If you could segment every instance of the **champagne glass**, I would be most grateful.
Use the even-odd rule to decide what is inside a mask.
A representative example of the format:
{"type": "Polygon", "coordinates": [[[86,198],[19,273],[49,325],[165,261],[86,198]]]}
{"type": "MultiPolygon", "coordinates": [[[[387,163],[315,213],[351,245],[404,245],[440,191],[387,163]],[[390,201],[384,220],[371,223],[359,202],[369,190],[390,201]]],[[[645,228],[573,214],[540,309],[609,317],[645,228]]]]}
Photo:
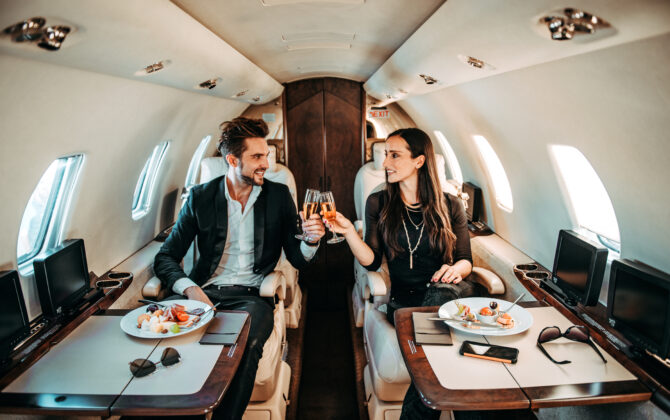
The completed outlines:
{"type": "MultiPolygon", "coordinates": [[[[318,213],[318,209],[320,197],[320,191],[312,189],[307,189],[306,192],[303,204],[303,209],[305,220],[308,220],[313,213],[318,213]]],[[[303,233],[304,234],[296,234],[295,238],[306,241],[309,241],[311,238],[303,233]]]]}
{"type": "MultiPolygon", "coordinates": [[[[334,221],[336,217],[336,208],[334,199],[333,195],[331,191],[325,191],[327,192],[322,192],[320,196],[321,200],[321,205],[324,218],[330,222],[334,221]]],[[[333,230],[333,237],[326,242],[329,244],[333,244],[338,243],[346,239],[345,238],[337,235],[333,230]]]]}

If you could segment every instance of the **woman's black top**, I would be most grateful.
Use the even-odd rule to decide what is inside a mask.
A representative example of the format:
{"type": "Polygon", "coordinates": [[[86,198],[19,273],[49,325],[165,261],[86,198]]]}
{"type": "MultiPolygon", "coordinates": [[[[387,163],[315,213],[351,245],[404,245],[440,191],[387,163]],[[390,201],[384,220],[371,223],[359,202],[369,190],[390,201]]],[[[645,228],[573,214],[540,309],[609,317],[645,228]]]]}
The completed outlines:
{"type": "MultiPolygon", "coordinates": [[[[382,209],[386,200],[386,191],[380,191],[369,196],[366,203],[366,225],[365,242],[372,250],[374,254],[374,261],[364,268],[371,271],[377,270],[382,263],[382,255],[386,255],[393,291],[398,291],[409,288],[425,289],[432,276],[446,262],[441,255],[431,252],[428,233],[424,230],[419,244],[413,255],[413,269],[410,269],[410,254],[407,244],[407,237],[402,225],[398,233],[398,242],[403,250],[394,259],[390,259],[390,250],[384,242],[382,234],[378,227],[382,209]]],[[[452,195],[445,193],[453,233],[457,236],[453,252],[453,263],[463,259],[472,262],[470,242],[465,211],[460,199],[452,195]]],[[[414,225],[422,222],[422,212],[403,211],[403,215],[412,248],[415,246],[420,235],[420,226],[418,230],[414,225]],[[412,225],[408,216],[414,223],[412,225]]]]}

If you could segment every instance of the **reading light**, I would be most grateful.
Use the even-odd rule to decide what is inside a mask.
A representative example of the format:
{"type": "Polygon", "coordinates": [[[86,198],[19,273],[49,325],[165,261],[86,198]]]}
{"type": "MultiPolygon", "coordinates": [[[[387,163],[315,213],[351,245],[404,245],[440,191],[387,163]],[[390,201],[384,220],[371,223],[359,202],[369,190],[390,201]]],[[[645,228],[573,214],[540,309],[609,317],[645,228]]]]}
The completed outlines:
{"type": "Polygon", "coordinates": [[[244,96],[248,92],[248,88],[237,93],[232,97],[235,98],[236,98],[244,96]]]}
{"type": "Polygon", "coordinates": [[[210,90],[216,87],[217,86],[217,82],[221,80],[221,78],[212,78],[214,79],[210,79],[203,82],[198,85],[198,88],[203,89],[210,89],[210,90]]]}
{"type": "Polygon", "coordinates": [[[260,96],[256,96],[251,99],[255,102],[261,101],[260,100],[260,96]]]}
{"type": "Polygon", "coordinates": [[[591,34],[595,33],[597,29],[610,27],[610,24],[598,17],[582,10],[571,8],[566,8],[558,12],[564,15],[551,15],[542,17],[539,22],[546,25],[549,30],[551,38],[559,41],[572,39],[577,34],[591,34]]]}
{"type": "Polygon", "coordinates": [[[42,37],[41,27],[45,24],[46,20],[41,17],[34,17],[5,28],[3,32],[10,35],[13,42],[35,41],[42,37]]]}
{"type": "Polygon", "coordinates": [[[59,50],[62,44],[66,37],[71,31],[70,27],[66,26],[50,26],[45,28],[43,32],[43,36],[38,43],[38,47],[51,51],[59,50]]]}
{"type": "Polygon", "coordinates": [[[423,79],[425,83],[429,85],[435,84],[439,81],[438,80],[428,75],[420,74],[419,76],[423,79]]]}
{"type": "Polygon", "coordinates": [[[134,73],[135,76],[146,76],[157,72],[165,68],[172,63],[170,60],[162,60],[151,64],[142,68],[134,73]]]}

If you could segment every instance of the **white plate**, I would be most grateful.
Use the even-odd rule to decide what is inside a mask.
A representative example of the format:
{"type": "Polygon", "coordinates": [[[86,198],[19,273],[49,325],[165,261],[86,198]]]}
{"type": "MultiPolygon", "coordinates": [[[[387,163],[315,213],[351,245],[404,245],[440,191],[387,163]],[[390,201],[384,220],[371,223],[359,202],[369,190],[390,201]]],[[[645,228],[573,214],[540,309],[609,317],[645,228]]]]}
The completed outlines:
{"type": "MultiPolygon", "coordinates": [[[[137,319],[139,315],[147,312],[148,305],[143,306],[135,309],[124,316],[121,320],[120,325],[122,330],[129,335],[141,338],[168,338],[183,335],[199,329],[209,323],[213,318],[215,312],[211,311],[204,315],[198,323],[191,327],[186,329],[182,329],[179,333],[168,332],[164,334],[143,330],[137,327],[137,319]]],[[[208,310],[210,306],[202,302],[194,300],[170,300],[163,303],[169,305],[175,303],[185,306],[187,310],[192,310],[198,308],[202,308],[208,310]]]]}
{"type": "MultiPolygon", "coordinates": [[[[463,326],[464,322],[450,321],[445,321],[449,326],[456,330],[467,333],[479,335],[500,336],[504,336],[518,334],[528,329],[533,324],[533,318],[529,311],[517,305],[515,305],[509,312],[515,320],[515,324],[514,328],[508,329],[492,327],[482,327],[479,329],[468,328],[463,326]]],[[[499,310],[506,310],[513,303],[504,300],[492,298],[473,297],[471,298],[463,298],[457,300],[462,304],[469,306],[471,311],[477,314],[482,307],[489,306],[490,301],[497,301],[499,310]]],[[[444,304],[439,308],[438,317],[457,317],[458,310],[455,303],[456,299],[444,304]]]]}

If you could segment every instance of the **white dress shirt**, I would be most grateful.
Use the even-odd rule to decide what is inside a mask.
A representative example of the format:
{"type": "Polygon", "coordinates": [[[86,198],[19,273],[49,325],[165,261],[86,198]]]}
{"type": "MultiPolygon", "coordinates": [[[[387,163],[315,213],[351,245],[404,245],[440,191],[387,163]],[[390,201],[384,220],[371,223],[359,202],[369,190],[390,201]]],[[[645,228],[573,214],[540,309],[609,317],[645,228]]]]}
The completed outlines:
{"type": "MultiPolygon", "coordinates": [[[[225,247],[219,264],[213,275],[201,288],[205,288],[210,285],[229,286],[237,285],[251,287],[259,287],[264,277],[261,273],[253,273],[254,257],[254,205],[262,189],[262,186],[254,185],[243,212],[240,202],[230,197],[227,180],[225,180],[225,196],[227,200],[228,223],[225,247]]],[[[185,277],[176,281],[173,286],[173,291],[178,294],[183,295],[186,288],[198,285],[189,278],[185,277]]],[[[312,259],[319,246],[309,246],[302,241],[300,248],[303,255],[308,261],[312,259]]]]}

